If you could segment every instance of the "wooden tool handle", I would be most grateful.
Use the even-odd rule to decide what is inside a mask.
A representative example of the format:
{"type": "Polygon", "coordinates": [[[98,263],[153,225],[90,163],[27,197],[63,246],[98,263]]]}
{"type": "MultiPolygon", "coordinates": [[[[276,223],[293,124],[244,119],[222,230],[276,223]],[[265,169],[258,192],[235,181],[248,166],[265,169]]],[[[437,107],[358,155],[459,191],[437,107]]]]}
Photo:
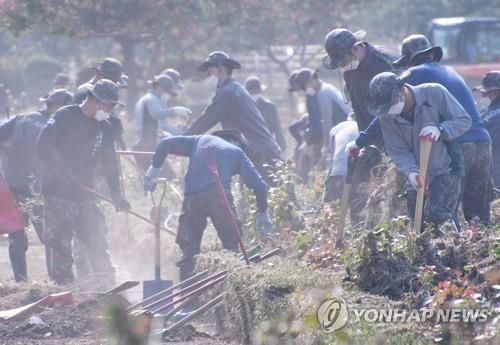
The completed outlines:
{"type": "Polygon", "coordinates": [[[420,153],[419,174],[419,178],[422,184],[421,188],[417,189],[417,196],[415,213],[414,222],[414,232],[420,232],[422,223],[423,210],[424,202],[426,187],[427,173],[430,157],[432,146],[432,141],[421,139],[420,142],[420,153]]]}

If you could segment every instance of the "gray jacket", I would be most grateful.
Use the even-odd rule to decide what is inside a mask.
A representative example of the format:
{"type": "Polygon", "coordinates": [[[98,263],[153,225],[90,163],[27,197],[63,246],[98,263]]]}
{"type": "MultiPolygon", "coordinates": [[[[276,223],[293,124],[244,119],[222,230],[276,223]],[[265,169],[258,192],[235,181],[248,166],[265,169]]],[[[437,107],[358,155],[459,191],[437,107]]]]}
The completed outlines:
{"type": "Polygon", "coordinates": [[[161,98],[161,94],[153,90],[149,90],[144,96],[140,98],[136,104],[135,111],[135,118],[139,140],[144,140],[146,139],[156,141],[158,137],[158,123],[166,118],[175,116],[175,112],[173,108],[169,107],[167,103],[161,98]]]}
{"type": "Polygon", "coordinates": [[[247,139],[249,144],[248,153],[252,155],[264,152],[273,152],[278,155],[282,152],[269,131],[264,120],[255,103],[243,86],[230,77],[217,91],[210,105],[205,109],[203,113],[184,134],[189,135],[203,134],[220,122],[223,129],[237,129],[243,133],[247,139]]]}
{"type": "Polygon", "coordinates": [[[317,97],[318,103],[322,118],[322,124],[324,143],[324,147],[329,147],[329,133],[332,128],[339,123],[346,120],[348,115],[352,110],[350,106],[344,102],[344,100],[340,92],[332,85],[321,80],[321,87],[318,91],[317,97]]]}
{"type": "Polygon", "coordinates": [[[427,125],[441,125],[444,130],[438,142],[433,143],[429,165],[428,175],[430,183],[434,177],[450,172],[451,159],[447,152],[447,148],[443,140],[449,141],[458,137],[469,129],[472,123],[470,116],[455,98],[440,84],[429,83],[416,86],[406,85],[414,95],[415,103],[413,114],[404,114],[400,116],[391,116],[387,115],[380,117],[380,122],[383,136],[389,156],[399,169],[407,175],[411,172],[419,172],[420,144],[419,136],[421,129],[427,125]],[[404,118],[413,117],[413,123],[404,118]]]}

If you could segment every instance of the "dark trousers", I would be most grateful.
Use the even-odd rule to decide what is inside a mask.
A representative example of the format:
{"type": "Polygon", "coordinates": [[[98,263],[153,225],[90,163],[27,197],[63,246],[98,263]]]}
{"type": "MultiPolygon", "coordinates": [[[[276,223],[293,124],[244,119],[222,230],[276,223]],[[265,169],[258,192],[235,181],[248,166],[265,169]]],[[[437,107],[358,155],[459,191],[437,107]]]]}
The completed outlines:
{"type": "Polygon", "coordinates": [[[349,204],[351,225],[358,228],[364,226],[364,219],[362,212],[366,205],[369,195],[367,188],[367,183],[370,182],[370,177],[374,168],[380,165],[382,161],[382,155],[378,149],[369,146],[362,149],[356,160],[356,164],[353,170],[352,179],[352,186],[349,204]]]}
{"type": "Polygon", "coordinates": [[[492,157],[491,150],[491,144],[488,142],[467,142],[461,144],[462,153],[464,158],[465,176],[462,182],[462,196],[461,194],[462,207],[465,219],[469,222],[476,216],[484,224],[488,224],[490,219],[490,203],[492,199],[493,192],[493,188],[491,172],[492,157]]]}
{"type": "Polygon", "coordinates": [[[274,186],[275,184],[273,175],[275,175],[278,169],[277,167],[278,163],[283,162],[283,161],[279,154],[270,150],[266,150],[255,154],[248,154],[249,158],[255,166],[257,170],[262,177],[269,186],[274,186]]]}
{"type": "MultiPolygon", "coordinates": [[[[425,222],[430,223],[436,226],[440,225],[449,220],[453,220],[458,225],[456,211],[460,195],[460,177],[449,173],[446,173],[435,177],[429,186],[429,195],[425,198],[424,207],[423,218],[425,222]]],[[[415,215],[415,211],[417,194],[416,190],[409,188],[406,193],[407,206],[409,217],[413,220],[415,215]]]]}
{"type": "MultiPolygon", "coordinates": [[[[181,281],[187,279],[193,274],[195,263],[194,257],[200,253],[200,247],[203,233],[207,225],[207,219],[210,218],[216,230],[224,248],[233,251],[238,251],[238,243],[231,228],[231,223],[226,214],[223,203],[218,193],[214,188],[209,190],[193,194],[186,195],[183,202],[182,211],[179,221],[179,227],[176,241],[179,245],[183,254],[182,258],[177,264],[180,270],[180,277],[181,281]]],[[[232,215],[233,213],[241,233],[241,226],[235,210],[232,194],[229,189],[225,191],[230,204],[232,215]]]]}
{"type": "MultiPolygon", "coordinates": [[[[28,276],[27,271],[27,265],[26,254],[28,247],[28,239],[25,229],[21,229],[8,235],[9,241],[9,257],[16,282],[26,281],[28,276]]],[[[41,242],[43,243],[43,225],[42,221],[43,213],[43,207],[40,205],[34,205],[31,209],[32,213],[31,217],[27,212],[22,212],[26,221],[31,221],[31,222],[41,242]]],[[[32,197],[29,193],[17,190],[12,188],[13,195],[20,208],[22,204],[29,202],[32,197]]]]}
{"type": "Polygon", "coordinates": [[[66,284],[74,281],[73,268],[73,256],[72,241],[76,237],[83,252],[89,263],[93,274],[99,275],[104,286],[110,286],[114,284],[115,269],[112,265],[105,236],[106,232],[105,218],[94,200],[90,200],[79,202],[74,202],[68,199],[50,196],[45,196],[44,221],[45,219],[44,243],[48,247],[51,265],[49,272],[49,278],[58,284],[66,284]]]}

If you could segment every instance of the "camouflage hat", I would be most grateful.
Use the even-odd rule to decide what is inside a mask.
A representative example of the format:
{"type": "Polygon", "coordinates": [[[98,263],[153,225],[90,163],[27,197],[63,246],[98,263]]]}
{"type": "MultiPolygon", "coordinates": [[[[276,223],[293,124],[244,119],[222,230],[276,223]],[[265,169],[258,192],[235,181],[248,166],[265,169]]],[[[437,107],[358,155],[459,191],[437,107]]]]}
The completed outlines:
{"type": "Polygon", "coordinates": [[[386,115],[396,99],[404,83],[400,78],[393,73],[389,72],[384,72],[375,76],[371,81],[369,86],[368,109],[370,113],[376,116],[381,116],[386,115]]]}
{"type": "Polygon", "coordinates": [[[297,84],[297,80],[298,70],[294,71],[293,71],[289,77],[289,87],[288,91],[291,92],[299,91],[298,85],[297,84]]]}
{"type": "Polygon", "coordinates": [[[426,36],[419,34],[411,35],[405,38],[402,43],[401,52],[402,56],[398,59],[394,61],[394,65],[398,66],[405,67],[409,66],[416,58],[422,54],[429,52],[433,52],[433,60],[438,62],[442,59],[443,55],[443,51],[441,47],[437,46],[432,46],[426,36]]]}
{"type": "Polygon", "coordinates": [[[151,84],[156,84],[160,85],[168,91],[168,92],[176,95],[179,90],[181,89],[177,83],[168,75],[158,75],[153,78],[153,80],[149,80],[148,83],[151,84]]]}
{"type": "Polygon", "coordinates": [[[114,105],[118,104],[119,98],[119,89],[118,85],[114,82],[110,80],[106,79],[101,79],[89,89],[90,93],[100,102],[109,105],[114,105]]]}
{"type": "Polygon", "coordinates": [[[46,102],[54,105],[63,106],[68,105],[73,103],[73,94],[66,89],[54,89],[46,95],[38,99],[42,102],[46,102]]]}
{"type": "Polygon", "coordinates": [[[109,79],[120,86],[126,86],[128,78],[123,72],[123,68],[121,62],[116,59],[112,58],[106,58],[100,63],[96,66],[90,67],[100,72],[104,78],[109,79]]]}
{"type": "Polygon", "coordinates": [[[181,79],[181,75],[180,72],[175,69],[171,68],[167,68],[169,69],[165,69],[161,74],[163,75],[167,75],[173,79],[179,89],[183,89],[184,87],[184,85],[180,83],[181,79]]]}
{"type": "Polygon", "coordinates": [[[250,94],[254,94],[262,92],[265,88],[262,84],[259,78],[255,76],[249,76],[245,81],[245,88],[250,94]]]}
{"type": "Polygon", "coordinates": [[[53,85],[65,86],[69,84],[70,79],[68,75],[64,73],[58,73],[55,78],[53,83],[55,84],[53,85]]]}
{"type": "Polygon", "coordinates": [[[347,29],[343,28],[338,28],[329,32],[326,36],[324,44],[325,50],[327,54],[323,56],[323,66],[328,69],[337,69],[345,55],[349,53],[354,45],[358,42],[363,40],[366,35],[366,31],[360,30],[354,33],[347,29]]]}
{"type": "Polygon", "coordinates": [[[495,90],[500,90],[500,71],[489,71],[484,77],[481,83],[481,85],[474,87],[473,90],[478,91],[482,93],[484,93],[495,90]]]}
{"type": "Polygon", "coordinates": [[[241,68],[241,64],[235,60],[230,57],[229,55],[224,52],[220,51],[215,51],[210,53],[206,60],[197,68],[201,71],[206,71],[210,67],[216,67],[223,66],[227,67],[232,70],[241,68]]]}

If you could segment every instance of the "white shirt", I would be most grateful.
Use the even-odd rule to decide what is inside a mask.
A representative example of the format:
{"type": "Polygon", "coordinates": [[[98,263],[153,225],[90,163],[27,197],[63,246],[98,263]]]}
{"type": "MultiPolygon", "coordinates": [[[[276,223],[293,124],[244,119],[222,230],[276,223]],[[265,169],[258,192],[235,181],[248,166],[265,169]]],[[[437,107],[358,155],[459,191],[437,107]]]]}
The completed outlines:
{"type": "Polygon", "coordinates": [[[343,121],[332,128],[329,134],[330,142],[330,146],[333,156],[332,164],[329,175],[332,176],[346,176],[347,172],[347,163],[348,155],[346,151],[346,145],[350,142],[357,139],[359,134],[356,121],[343,121]]]}

